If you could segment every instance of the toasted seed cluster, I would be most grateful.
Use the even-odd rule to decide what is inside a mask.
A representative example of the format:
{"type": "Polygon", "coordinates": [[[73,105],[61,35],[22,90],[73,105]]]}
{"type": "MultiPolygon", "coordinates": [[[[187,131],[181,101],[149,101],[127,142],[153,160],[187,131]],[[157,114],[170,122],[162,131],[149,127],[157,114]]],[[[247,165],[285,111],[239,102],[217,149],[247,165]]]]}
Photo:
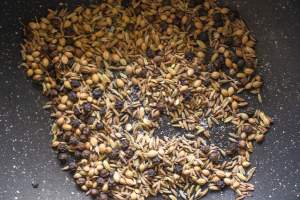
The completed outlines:
{"type": "Polygon", "coordinates": [[[43,87],[43,92],[50,100],[45,107],[53,110],[51,115],[55,120],[51,131],[53,136],[52,145],[58,152],[58,157],[65,169],[73,173],[75,181],[83,191],[99,200],[115,199],[126,200],[144,199],[161,193],[166,199],[198,199],[204,196],[210,191],[218,191],[227,187],[235,191],[238,200],[250,195],[250,191],[254,190],[254,185],[248,183],[256,168],[251,166],[250,154],[253,150],[255,142],[262,142],[272,120],[263,112],[249,106],[247,100],[241,97],[241,93],[253,93],[261,102],[260,92],[262,77],[256,73],[255,40],[237,11],[224,7],[219,7],[214,0],[193,0],[189,1],[169,0],[138,1],[134,0],[107,0],[100,4],[87,7],[80,6],[73,10],[63,9],[59,11],[49,10],[48,16],[29,23],[25,30],[26,39],[22,45],[23,66],[28,76],[43,87]],[[232,131],[222,133],[227,138],[229,145],[225,148],[212,142],[213,127],[223,123],[232,127],[232,131]],[[161,120],[164,115],[172,126],[185,130],[185,134],[159,137],[154,132],[166,124],[161,120]]]}

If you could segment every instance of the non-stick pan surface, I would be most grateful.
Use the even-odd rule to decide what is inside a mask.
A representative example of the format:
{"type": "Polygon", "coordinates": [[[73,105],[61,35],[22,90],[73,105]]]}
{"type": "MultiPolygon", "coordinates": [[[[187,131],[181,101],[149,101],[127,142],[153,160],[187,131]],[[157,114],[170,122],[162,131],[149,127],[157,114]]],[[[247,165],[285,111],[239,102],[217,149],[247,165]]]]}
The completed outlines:
{"type": "MultiPolygon", "coordinates": [[[[0,5],[0,136],[0,200],[11,200],[15,199],[24,200],[82,200],[90,199],[76,189],[71,176],[61,170],[54,153],[49,146],[50,142],[50,121],[48,112],[42,109],[43,102],[47,101],[38,89],[33,87],[30,81],[26,79],[22,70],[17,67],[21,61],[19,44],[22,40],[22,23],[26,23],[38,16],[44,16],[47,12],[47,8],[60,8],[58,0],[1,0],[0,5]],[[39,184],[38,188],[33,188],[32,183],[39,184]]],[[[243,17],[246,21],[258,40],[257,50],[260,63],[265,65],[262,74],[265,80],[263,91],[263,109],[274,118],[274,124],[268,134],[265,143],[256,147],[252,159],[257,168],[257,172],[252,181],[256,185],[256,189],[253,193],[253,200],[293,200],[300,199],[300,69],[300,0],[241,0],[229,1],[233,7],[237,7],[243,17]]],[[[210,200],[215,199],[234,199],[233,193],[229,191],[210,194],[204,199],[210,200]]],[[[73,6],[80,1],[61,1],[73,6]]]]}

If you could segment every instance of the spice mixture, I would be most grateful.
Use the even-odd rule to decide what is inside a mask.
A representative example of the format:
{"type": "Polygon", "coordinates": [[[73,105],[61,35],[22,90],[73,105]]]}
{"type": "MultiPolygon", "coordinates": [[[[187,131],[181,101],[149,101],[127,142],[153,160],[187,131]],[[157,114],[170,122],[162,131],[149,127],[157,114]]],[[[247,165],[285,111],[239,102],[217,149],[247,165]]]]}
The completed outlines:
{"type": "Polygon", "coordinates": [[[272,120],[263,112],[249,106],[247,100],[241,97],[243,93],[253,93],[261,102],[260,89],[263,83],[262,78],[256,71],[257,66],[255,50],[255,40],[237,11],[224,7],[219,7],[214,0],[192,0],[188,1],[168,0],[139,1],[135,0],[109,0],[100,4],[87,7],[80,6],[73,10],[63,9],[59,11],[49,10],[48,16],[30,23],[25,29],[26,38],[22,46],[22,55],[27,76],[42,85],[43,92],[50,100],[45,107],[51,109],[51,115],[55,120],[52,127],[52,145],[65,169],[73,173],[75,182],[83,191],[99,200],[116,199],[125,200],[143,199],[160,194],[167,199],[198,199],[204,196],[210,191],[218,191],[227,187],[232,189],[240,200],[250,195],[250,191],[254,190],[254,185],[248,182],[254,174],[255,167],[251,167],[250,156],[256,142],[262,142],[272,120]],[[224,148],[211,141],[215,127],[222,124],[231,127],[221,132],[227,144],[224,148]],[[173,127],[184,130],[184,134],[163,136],[155,133],[168,122],[173,127]]]}

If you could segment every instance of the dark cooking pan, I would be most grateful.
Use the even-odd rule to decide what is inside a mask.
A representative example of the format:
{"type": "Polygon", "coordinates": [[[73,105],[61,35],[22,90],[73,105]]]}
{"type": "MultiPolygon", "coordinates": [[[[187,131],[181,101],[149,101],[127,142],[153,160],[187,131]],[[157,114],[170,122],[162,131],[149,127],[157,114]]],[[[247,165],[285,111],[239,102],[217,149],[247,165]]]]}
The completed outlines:
{"type": "MultiPolygon", "coordinates": [[[[22,70],[17,67],[21,61],[19,44],[22,40],[22,23],[26,24],[37,16],[42,16],[46,14],[48,8],[56,8],[60,7],[59,1],[35,0],[2,0],[0,4],[0,140],[0,200],[18,199],[23,200],[47,199],[52,200],[79,200],[90,199],[76,189],[71,176],[61,171],[54,152],[49,148],[50,140],[50,123],[49,114],[41,108],[46,100],[37,88],[32,87],[31,82],[25,78],[22,70]]],[[[260,71],[265,80],[263,91],[263,106],[265,111],[273,117],[274,124],[268,134],[265,142],[256,148],[252,158],[253,163],[257,166],[257,172],[252,181],[257,186],[251,199],[260,200],[268,199],[279,200],[293,200],[300,199],[300,68],[300,0],[236,0],[223,2],[238,9],[257,39],[258,43],[257,49],[261,64],[266,66],[260,71]]],[[[205,199],[233,199],[235,195],[231,192],[226,192],[209,194],[205,199]]],[[[94,1],[64,1],[71,7],[81,3],[87,4],[94,1]]]]}

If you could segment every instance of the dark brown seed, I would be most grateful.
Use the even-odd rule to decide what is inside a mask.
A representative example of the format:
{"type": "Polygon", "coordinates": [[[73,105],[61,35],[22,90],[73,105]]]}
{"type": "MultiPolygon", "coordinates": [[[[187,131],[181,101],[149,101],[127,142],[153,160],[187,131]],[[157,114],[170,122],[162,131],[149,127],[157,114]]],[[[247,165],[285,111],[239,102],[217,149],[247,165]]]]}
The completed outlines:
{"type": "Polygon", "coordinates": [[[81,154],[82,158],[88,159],[90,155],[90,151],[88,150],[84,150],[81,154]]]}
{"type": "Polygon", "coordinates": [[[219,151],[215,150],[214,151],[210,153],[209,158],[212,162],[218,162],[220,158],[220,154],[219,151]]]}
{"type": "Polygon", "coordinates": [[[83,106],[83,111],[86,113],[88,113],[92,111],[92,107],[91,103],[87,102],[85,102],[84,104],[83,102],[82,108],[83,106]]]}
{"type": "Polygon", "coordinates": [[[174,173],[179,174],[183,173],[182,172],[182,168],[183,169],[182,165],[178,164],[175,164],[174,167],[174,173]]]}
{"type": "Polygon", "coordinates": [[[68,146],[66,144],[60,143],[57,148],[58,152],[60,153],[64,153],[68,152],[68,146]]]}
{"type": "Polygon", "coordinates": [[[67,153],[59,153],[58,156],[58,160],[63,164],[65,164],[67,162],[68,158],[69,157],[67,153]]]}
{"type": "Polygon", "coordinates": [[[221,190],[225,188],[225,184],[223,180],[220,180],[216,182],[216,184],[221,190]]]}
{"type": "Polygon", "coordinates": [[[202,145],[200,148],[201,151],[205,154],[209,153],[210,149],[209,145],[202,145]]]}
{"type": "Polygon", "coordinates": [[[98,177],[97,179],[97,183],[100,187],[101,186],[107,181],[102,177],[98,177]]]}
{"type": "Polygon", "coordinates": [[[50,22],[55,29],[60,29],[61,21],[61,20],[57,18],[54,18],[50,20],[50,22]]]}
{"type": "Polygon", "coordinates": [[[192,61],[194,59],[195,55],[195,53],[191,51],[189,51],[185,53],[185,59],[189,60],[187,61],[192,61]]]}
{"type": "Polygon", "coordinates": [[[156,172],[154,169],[150,169],[147,171],[147,175],[150,177],[152,177],[156,176],[157,173],[156,172]]]}
{"type": "Polygon", "coordinates": [[[90,192],[91,196],[95,196],[94,197],[98,195],[98,193],[99,193],[97,189],[91,189],[90,192]]]}
{"type": "Polygon", "coordinates": [[[150,48],[149,47],[146,51],[146,56],[149,58],[154,58],[155,56],[155,55],[154,51],[150,48]]]}
{"type": "Polygon", "coordinates": [[[246,134],[250,134],[253,133],[254,130],[252,126],[250,125],[245,125],[243,129],[243,130],[246,134]]]}
{"type": "Polygon", "coordinates": [[[86,180],[85,178],[78,178],[76,181],[77,184],[80,185],[80,186],[85,184],[86,180]]]}
{"type": "Polygon", "coordinates": [[[77,88],[81,86],[81,85],[80,81],[76,79],[72,79],[70,82],[70,83],[73,88],[77,88]]]}
{"type": "Polygon", "coordinates": [[[69,100],[73,102],[74,103],[78,101],[78,99],[77,95],[74,91],[70,91],[72,92],[69,92],[68,96],[69,100]]]}
{"type": "Polygon", "coordinates": [[[75,172],[77,168],[77,164],[74,162],[70,162],[68,166],[69,166],[69,170],[72,172],[75,172]]]}
{"type": "Polygon", "coordinates": [[[239,148],[239,145],[236,143],[230,142],[232,143],[229,143],[227,150],[227,152],[226,153],[230,155],[233,155],[238,152],[239,148]]]}
{"type": "Polygon", "coordinates": [[[101,169],[103,170],[100,170],[99,175],[100,177],[105,178],[109,176],[109,172],[105,169],[101,169]]]}

